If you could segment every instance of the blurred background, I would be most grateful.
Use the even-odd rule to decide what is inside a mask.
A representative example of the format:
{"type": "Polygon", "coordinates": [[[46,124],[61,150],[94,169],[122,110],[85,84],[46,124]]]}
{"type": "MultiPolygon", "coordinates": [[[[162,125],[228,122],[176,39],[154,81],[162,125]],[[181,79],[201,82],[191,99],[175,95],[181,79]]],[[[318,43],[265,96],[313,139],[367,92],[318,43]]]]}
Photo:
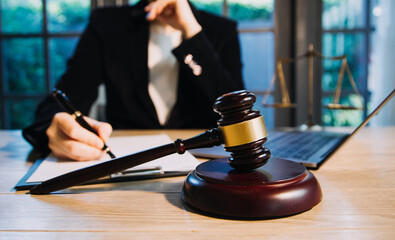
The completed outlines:
{"type": "MultiPolygon", "coordinates": [[[[323,107],[332,101],[336,88],[341,61],[314,59],[314,92],[313,118],[315,123],[325,126],[356,126],[395,86],[395,15],[395,1],[386,0],[213,0],[190,0],[197,8],[228,17],[237,21],[240,35],[245,86],[257,96],[255,107],[261,111],[269,128],[284,126],[296,126],[307,122],[308,102],[308,68],[307,59],[302,59],[295,63],[284,66],[284,74],[291,100],[296,103],[296,108],[263,108],[262,101],[267,95],[269,104],[280,101],[281,97],[277,80],[274,88],[268,89],[275,72],[275,62],[281,58],[294,58],[307,52],[309,44],[313,44],[316,51],[328,57],[346,54],[348,63],[362,100],[354,91],[347,76],[343,80],[340,103],[364,108],[361,110],[333,110],[323,107]]],[[[131,5],[138,0],[0,0],[0,129],[19,129],[28,125],[33,121],[34,111],[38,103],[54,86],[65,69],[66,60],[72,55],[79,38],[87,23],[92,10],[99,7],[131,5]]],[[[395,125],[395,100],[392,100],[371,123],[371,125],[395,125]]]]}

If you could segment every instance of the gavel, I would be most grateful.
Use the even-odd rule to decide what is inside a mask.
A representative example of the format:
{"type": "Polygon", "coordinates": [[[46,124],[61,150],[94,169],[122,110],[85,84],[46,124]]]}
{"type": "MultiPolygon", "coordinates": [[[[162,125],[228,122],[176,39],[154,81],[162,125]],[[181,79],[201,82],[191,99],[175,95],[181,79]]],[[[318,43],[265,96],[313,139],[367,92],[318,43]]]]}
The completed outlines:
{"type": "MultiPolygon", "coordinates": [[[[30,190],[30,194],[46,194],[104,177],[174,153],[182,154],[191,149],[217,146],[223,144],[226,151],[231,153],[229,158],[208,161],[201,164],[189,174],[184,183],[182,194],[183,200],[191,207],[206,213],[237,217],[273,217],[282,216],[304,211],[320,202],[322,195],[320,187],[314,176],[301,165],[296,163],[280,159],[271,160],[270,150],[263,146],[268,136],[263,117],[259,111],[252,109],[256,97],[246,89],[225,94],[216,99],[212,109],[222,117],[217,121],[218,128],[210,129],[197,136],[184,140],[178,139],[172,143],[118,158],[102,163],[67,173],[43,182],[30,190]],[[256,200],[273,199],[282,191],[287,192],[299,191],[304,189],[306,193],[296,197],[302,206],[290,210],[276,209],[278,206],[288,204],[288,200],[276,204],[264,207],[250,207],[256,205],[256,200]],[[263,189],[263,193],[259,193],[259,189],[263,189]],[[301,203],[307,199],[307,203],[301,203]],[[236,212],[233,207],[237,207],[236,212]]],[[[264,200],[262,204],[267,205],[264,200]]]]}

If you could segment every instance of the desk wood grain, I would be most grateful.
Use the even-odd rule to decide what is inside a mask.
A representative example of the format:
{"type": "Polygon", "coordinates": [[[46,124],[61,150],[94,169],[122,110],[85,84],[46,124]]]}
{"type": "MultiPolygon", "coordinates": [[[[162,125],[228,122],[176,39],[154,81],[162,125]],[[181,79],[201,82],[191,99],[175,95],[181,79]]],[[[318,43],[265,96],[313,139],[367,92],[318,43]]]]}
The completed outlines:
{"type": "MultiPolygon", "coordinates": [[[[190,209],[182,203],[180,193],[184,177],[111,184],[105,184],[74,187],[52,195],[32,196],[23,192],[16,192],[11,189],[26,172],[32,164],[26,160],[31,147],[21,139],[20,131],[0,131],[0,239],[180,239],[348,239],[395,239],[395,139],[395,126],[386,128],[366,128],[351,139],[318,170],[313,172],[319,181],[323,190],[323,201],[311,210],[300,214],[284,218],[265,220],[240,220],[222,219],[201,215],[190,209]]],[[[190,137],[202,131],[196,130],[184,131],[175,130],[171,131],[116,131],[114,135],[133,135],[167,133],[173,139],[190,137]]]]}

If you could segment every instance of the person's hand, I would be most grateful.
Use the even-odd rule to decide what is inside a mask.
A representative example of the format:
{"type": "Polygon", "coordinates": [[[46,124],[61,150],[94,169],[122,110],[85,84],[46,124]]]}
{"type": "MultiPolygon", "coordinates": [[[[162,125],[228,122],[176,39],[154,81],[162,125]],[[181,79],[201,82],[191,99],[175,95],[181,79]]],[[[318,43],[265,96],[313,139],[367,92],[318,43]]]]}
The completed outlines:
{"type": "Polygon", "coordinates": [[[49,139],[49,147],[56,156],[69,159],[80,161],[93,160],[98,159],[103,156],[104,152],[102,149],[104,143],[109,137],[112,131],[111,125],[107,123],[97,121],[88,117],[83,118],[98,132],[99,136],[80,126],[70,114],[63,112],[59,112],[53,118],[51,124],[47,130],[46,133],[49,139]]]}
{"type": "Polygon", "coordinates": [[[147,20],[150,21],[158,20],[160,23],[167,24],[178,30],[182,31],[183,38],[188,39],[192,37],[201,31],[201,27],[194,16],[187,0],[159,0],[151,2],[145,9],[147,13],[147,20]]]}

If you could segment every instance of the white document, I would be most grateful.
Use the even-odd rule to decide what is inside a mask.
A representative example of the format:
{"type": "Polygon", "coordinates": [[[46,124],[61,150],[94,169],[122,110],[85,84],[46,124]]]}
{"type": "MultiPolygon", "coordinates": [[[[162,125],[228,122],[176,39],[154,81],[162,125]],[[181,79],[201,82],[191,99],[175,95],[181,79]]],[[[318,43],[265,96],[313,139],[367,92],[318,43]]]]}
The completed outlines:
{"type": "MultiPolygon", "coordinates": [[[[91,161],[85,161],[81,162],[64,159],[60,159],[51,154],[40,164],[40,165],[27,181],[28,183],[37,182],[41,182],[66,173],[107,161],[112,159],[106,154],[102,159],[91,161]]],[[[117,158],[123,156],[128,155],[145,150],[170,143],[173,141],[166,135],[161,135],[128,136],[124,137],[112,137],[106,143],[117,158]]],[[[188,152],[186,152],[182,155],[175,153],[132,168],[135,170],[141,169],[142,170],[147,169],[160,168],[162,172],[175,171],[179,171],[183,172],[192,171],[200,163],[193,155],[188,152]]]]}

